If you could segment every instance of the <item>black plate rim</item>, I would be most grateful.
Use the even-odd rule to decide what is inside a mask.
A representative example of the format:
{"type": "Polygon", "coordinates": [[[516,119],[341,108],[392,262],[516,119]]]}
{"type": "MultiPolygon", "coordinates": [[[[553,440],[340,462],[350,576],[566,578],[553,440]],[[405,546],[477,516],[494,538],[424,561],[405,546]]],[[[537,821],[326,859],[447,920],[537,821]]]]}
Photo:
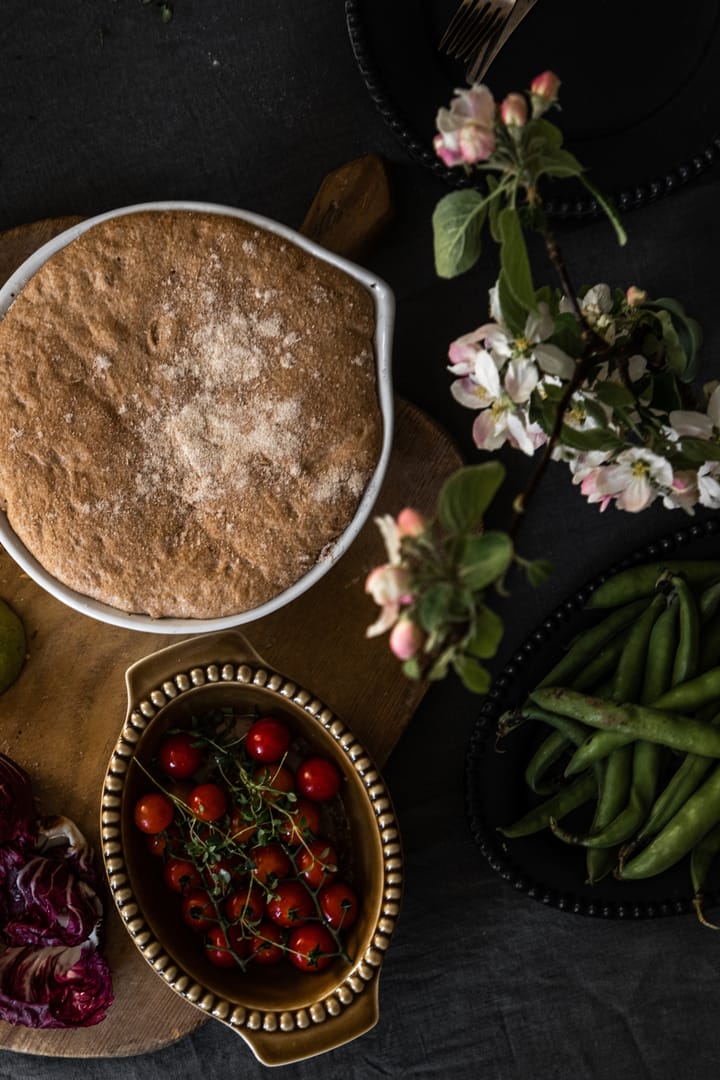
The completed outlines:
{"type": "MultiPolygon", "coordinates": [[[[720,516],[712,516],[703,521],[669,532],[656,541],[638,548],[591,579],[554,609],[523,642],[497,676],[481,707],[471,734],[465,768],[465,805],[472,837],[482,856],[494,872],[515,890],[555,909],[585,916],[606,919],[648,919],[673,915],[686,915],[694,912],[692,897],[628,902],[604,899],[590,900],[557,888],[527,872],[512,855],[511,847],[506,848],[497,833],[486,824],[478,810],[477,781],[478,763],[493,741],[496,722],[505,705],[506,696],[530,659],[584,607],[593,591],[608,578],[617,572],[656,559],[666,557],[694,541],[720,535],[720,516]]],[[[720,903],[720,895],[710,891],[706,897],[707,907],[720,903]]]]}
{"type": "MultiPolygon", "coordinates": [[[[362,10],[363,0],[345,0],[346,23],[353,53],[361,75],[374,105],[399,142],[413,159],[436,176],[451,189],[471,187],[473,183],[458,170],[446,167],[418,135],[409,121],[404,117],[389,93],[381,72],[376,65],[364,27],[362,10]]],[[[607,194],[622,213],[646,206],[672,194],[706,172],[720,160],[720,133],[704,145],[690,158],[679,161],[663,174],[643,184],[618,189],[607,194]]],[[[594,220],[602,216],[603,210],[593,197],[546,200],[543,206],[548,218],[565,222],[594,220]]]]}

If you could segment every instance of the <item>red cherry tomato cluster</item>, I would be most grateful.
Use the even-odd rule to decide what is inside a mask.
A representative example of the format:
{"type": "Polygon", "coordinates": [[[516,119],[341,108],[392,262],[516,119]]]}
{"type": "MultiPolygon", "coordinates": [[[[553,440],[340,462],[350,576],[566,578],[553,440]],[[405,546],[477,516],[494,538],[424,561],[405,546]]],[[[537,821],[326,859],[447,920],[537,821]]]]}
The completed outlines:
{"type": "Polygon", "coordinates": [[[241,736],[236,722],[223,713],[210,715],[192,731],[173,731],[164,737],[157,752],[158,788],[139,797],[133,817],[151,852],[162,860],[162,879],[169,890],[178,895],[183,920],[200,938],[208,961],[219,967],[275,966],[285,959],[301,971],[320,972],[340,955],[346,955],[343,933],[355,923],[358,913],[357,893],[341,873],[338,843],[327,836],[330,816],[324,808],[339,796],[343,778],[335,763],[321,756],[301,756],[294,747],[290,728],[281,720],[269,716],[255,719],[241,736]]]}

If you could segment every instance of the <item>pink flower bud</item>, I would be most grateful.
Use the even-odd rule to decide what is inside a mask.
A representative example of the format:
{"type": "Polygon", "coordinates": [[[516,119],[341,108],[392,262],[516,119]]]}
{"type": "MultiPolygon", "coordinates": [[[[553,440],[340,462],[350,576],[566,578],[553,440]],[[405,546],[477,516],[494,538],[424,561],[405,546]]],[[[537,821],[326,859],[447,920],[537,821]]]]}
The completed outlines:
{"type": "Polygon", "coordinates": [[[378,605],[398,604],[411,602],[411,576],[408,570],[402,567],[385,564],[372,570],[368,575],[365,585],[365,591],[370,594],[378,605]]]}
{"type": "Polygon", "coordinates": [[[531,84],[530,89],[531,93],[537,96],[544,98],[547,102],[551,102],[557,99],[559,87],[561,83],[558,77],[551,70],[547,70],[534,78],[531,84]]]}
{"type": "Polygon", "coordinates": [[[427,529],[428,523],[426,518],[417,511],[411,508],[404,508],[397,516],[397,526],[400,536],[404,536],[415,537],[420,535],[427,529]]]}
{"type": "Polygon", "coordinates": [[[392,652],[397,658],[403,661],[410,659],[418,652],[424,641],[424,635],[420,628],[411,619],[401,617],[392,629],[389,640],[389,645],[392,652]]]}
{"type": "Polygon", "coordinates": [[[523,95],[516,93],[511,93],[506,96],[501,105],[500,110],[500,115],[503,123],[507,126],[522,127],[527,121],[528,114],[526,101],[523,95]]]}
{"type": "Polygon", "coordinates": [[[630,286],[626,292],[626,300],[629,307],[637,307],[641,306],[647,301],[648,295],[646,291],[634,286],[630,286]]]}
{"type": "Polygon", "coordinates": [[[530,87],[534,117],[540,116],[557,100],[559,88],[561,83],[558,77],[551,71],[547,70],[534,78],[530,87]]]}

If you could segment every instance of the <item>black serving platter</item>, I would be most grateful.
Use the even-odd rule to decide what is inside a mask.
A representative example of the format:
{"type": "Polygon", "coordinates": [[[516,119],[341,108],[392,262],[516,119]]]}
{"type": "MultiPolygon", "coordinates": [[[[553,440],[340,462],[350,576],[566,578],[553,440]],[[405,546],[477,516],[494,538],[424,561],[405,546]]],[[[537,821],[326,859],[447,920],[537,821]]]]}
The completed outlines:
{"type": "MultiPolygon", "coordinates": [[[[637,882],[619,881],[610,876],[590,887],[585,880],[585,850],[559,841],[548,829],[527,838],[504,839],[497,829],[516,820],[541,799],[529,792],[523,774],[532,751],[548,729],[538,724],[527,723],[498,742],[495,733],[500,714],[519,705],[560,656],[574,635],[603,616],[603,612],[584,609],[592,592],[615,571],[663,558],[717,558],[720,554],[720,517],[714,516],[674,532],[638,550],[598,575],[553,611],[523,643],[497,677],[482,706],[471,737],[466,766],[466,799],[471,832],[483,858],[510,886],[547,905],[577,914],[607,918],[647,918],[693,912],[688,858],[655,878],[637,882]]],[[[720,866],[716,865],[708,882],[706,909],[720,904],[720,866]]],[[[579,810],[563,821],[587,828],[588,821],[579,810]]]]}
{"type": "MultiPolygon", "coordinates": [[[[596,0],[585,16],[566,0],[538,0],[495,59],[484,79],[498,101],[508,92],[526,89],[533,77],[549,67],[561,77],[561,111],[550,116],[564,131],[566,145],[588,170],[590,178],[623,212],[667,196],[707,170],[720,159],[720,7],[715,0],[699,0],[685,7],[672,0],[596,0]]],[[[454,188],[469,185],[463,170],[446,168],[432,149],[437,108],[449,105],[455,88],[466,86],[465,65],[442,54],[437,45],[460,0],[346,0],[346,23],[357,64],[375,106],[409,155],[454,188]]],[[[555,219],[592,219],[601,213],[595,200],[576,181],[562,180],[545,193],[547,214],[555,219]]]]}

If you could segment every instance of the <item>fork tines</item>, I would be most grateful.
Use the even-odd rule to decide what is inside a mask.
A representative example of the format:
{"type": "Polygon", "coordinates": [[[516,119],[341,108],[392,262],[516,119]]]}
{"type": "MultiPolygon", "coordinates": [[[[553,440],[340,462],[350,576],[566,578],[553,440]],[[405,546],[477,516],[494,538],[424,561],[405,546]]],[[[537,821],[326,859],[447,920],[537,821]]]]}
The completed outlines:
{"type": "Polygon", "coordinates": [[[486,0],[463,0],[453,16],[440,42],[439,48],[455,58],[466,61],[473,57],[479,45],[497,29],[502,19],[502,13],[497,4],[486,0]]]}

